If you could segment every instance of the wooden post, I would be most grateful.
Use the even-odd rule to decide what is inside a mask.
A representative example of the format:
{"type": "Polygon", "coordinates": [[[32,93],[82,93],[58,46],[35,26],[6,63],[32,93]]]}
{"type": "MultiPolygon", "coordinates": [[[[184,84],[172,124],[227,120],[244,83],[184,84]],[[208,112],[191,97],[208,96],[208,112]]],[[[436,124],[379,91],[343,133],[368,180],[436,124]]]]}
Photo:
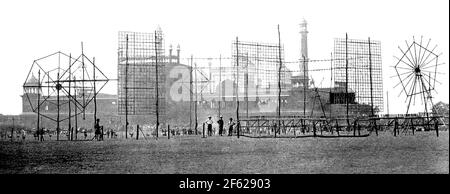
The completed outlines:
{"type": "Polygon", "coordinates": [[[371,127],[374,128],[375,128],[375,131],[377,137],[378,135],[378,128],[376,124],[376,120],[372,118],[370,124],[371,122],[371,127]]]}
{"type": "Polygon", "coordinates": [[[302,124],[301,131],[304,136],[306,130],[305,127],[305,118],[304,120],[305,116],[301,121],[301,126],[302,124]]]}
{"type": "Polygon", "coordinates": [[[195,121],[195,135],[198,135],[198,129],[197,131],[198,127],[198,123],[196,119],[195,121]]]}
{"type": "Polygon", "coordinates": [[[101,126],[101,139],[103,142],[104,138],[104,128],[105,127],[101,126]]]}
{"type": "Polygon", "coordinates": [[[56,86],[57,94],[57,120],[56,118],[57,125],[57,129],[56,127],[57,133],[57,141],[59,141],[60,127],[60,97],[59,93],[60,87],[60,82],[59,84],[60,79],[59,72],[57,74],[57,88],[56,86]]]}
{"type": "MultiPolygon", "coordinates": [[[[281,46],[280,33],[279,24],[278,26],[278,52],[279,56],[278,57],[279,61],[278,76],[278,107],[277,112],[278,124],[278,128],[277,128],[279,133],[281,134],[281,97],[281,73],[282,67],[281,50],[281,46]]],[[[276,136],[276,131],[275,134],[276,136]]]]}
{"type": "MultiPolygon", "coordinates": [[[[193,62],[193,57],[191,54],[190,71],[190,80],[189,89],[190,93],[189,110],[189,128],[192,132],[192,109],[193,93],[193,67],[192,60],[193,62]]],[[[197,131],[195,133],[197,136],[197,131]]]]}
{"type": "Polygon", "coordinates": [[[374,110],[373,97],[373,89],[372,72],[372,66],[371,51],[371,47],[370,36],[368,39],[369,61],[369,72],[370,88],[370,93],[371,109],[371,115],[373,118],[374,114],[374,110]]]}
{"type": "Polygon", "coordinates": [[[258,125],[257,129],[258,131],[257,132],[259,137],[261,133],[260,134],[261,130],[260,128],[262,127],[260,127],[259,118],[257,120],[257,127],[258,125]]]}
{"type": "Polygon", "coordinates": [[[248,64],[249,60],[248,53],[246,53],[246,71],[244,75],[244,79],[245,93],[246,112],[246,118],[248,119],[249,108],[248,101],[248,86],[249,82],[247,81],[249,81],[248,76],[248,68],[249,62],[248,64]]]}
{"type": "MultiPolygon", "coordinates": [[[[347,126],[349,126],[349,107],[348,84],[348,44],[348,36],[346,32],[345,47],[346,50],[345,55],[345,62],[346,60],[345,71],[346,79],[345,83],[345,87],[346,93],[345,91],[346,111],[346,118],[347,126]]],[[[338,136],[339,134],[339,130],[337,130],[338,136]]]]}
{"type": "MultiPolygon", "coordinates": [[[[198,119],[197,109],[198,97],[197,91],[198,87],[197,82],[198,81],[197,76],[197,65],[195,62],[194,65],[195,73],[194,71],[195,77],[195,84],[194,88],[195,98],[194,110],[195,118],[195,125],[196,135],[197,135],[198,119]]],[[[193,57],[191,54],[191,64],[193,61],[193,57]]]]}
{"type": "Polygon", "coordinates": [[[72,101],[70,97],[71,95],[71,54],[69,54],[69,83],[68,94],[69,92],[68,99],[68,114],[69,118],[68,120],[68,124],[69,140],[72,141],[73,139],[73,133],[71,123],[72,118],[71,117],[71,101],[72,101]]]}
{"type": "Polygon", "coordinates": [[[439,137],[439,132],[438,121],[436,118],[435,124],[435,128],[437,137],[439,137]]]}
{"type": "Polygon", "coordinates": [[[205,138],[205,123],[202,124],[203,134],[203,138],[205,138]]]}
{"type": "Polygon", "coordinates": [[[155,65],[156,85],[155,90],[156,88],[156,128],[157,132],[156,134],[157,138],[158,136],[159,120],[159,84],[158,66],[158,44],[161,44],[162,47],[162,42],[158,42],[158,38],[156,30],[155,32],[155,65]]]}
{"type": "Polygon", "coordinates": [[[127,140],[128,134],[128,123],[129,125],[128,118],[128,33],[126,36],[126,55],[125,72],[125,137],[127,140]]]}
{"type": "Polygon", "coordinates": [[[13,125],[11,129],[11,142],[13,139],[15,126],[15,122],[14,117],[12,117],[13,125]]]}
{"type": "Polygon", "coordinates": [[[40,128],[40,98],[41,92],[40,93],[41,88],[40,85],[41,87],[40,74],[40,70],[38,70],[38,81],[37,98],[38,99],[37,106],[37,126],[36,130],[37,130],[38,139],[40,139],[40,130],[39,132],[40,128]]]}
{"type": "Polygon", "coordinates": [[[240,136],[240,121],[238,121],[237,124],[237,138],[241,137],[240,136]]]}
{"type": "Polygon", "coordinates": [[[221,55],[220,53],[219,60],[219,93],[218,108],[218,113],[220,117],[221,115],[221,109],[222,93],[222,86],[221,81],[222,83],[221,72],[222,68],[221,61],[221,55]]]}
{"type": "MultiPolygon", "coordinates": [[[[83,106],[86,106],[85,93],[85,72],[86,74],[85,69],[86,71],[84,60],[85,57],[84,52],[83,42],[81,42],[81,50],[82,54],[81,52],[82,66],[82,94],[83,102],[83,106]]],[[[83,120],[87,119],[86,118],[86,112],[84,108],[83,109],[83,120]]],[[[94,123],[96,122],[94,119],[94,123]]]]}
{"type": "Polygon", "coordinates": [[[398,123],[397,119],[395,119],[394,124],[394,136],[396,136],[397,128],[398,127],[398,123]]]}
{"type": "MultiPolygon", "coordinates": [[[[94,56],[92,64],[93,66],[93,79],[94,79],[93,83],[94,97],[93,95],[94,109],[94,124],[97,120],[97,99],[96,82],[96,73],[95,75],[96,69],[95,62],[95,58],[94,56]]],[[[102,129],[102,133],[101,138],[103,141],[103,126],[102,129]]]]}
{"type": "Polygon", "coordinates": [[[303,118],[306,118],[306,93],[307,81],[305,67],[306,69],[306,58],[303,54],[302,56],[303,60],[303,77],[304,75],[303,80],[303,118]]]}
{"type": "MultiPolygon", "coordinates": [[[[74,108],[75,114],[75,140],[77,140],[78,126],[77,122],[78,122],[77,118],[78,118],[77,110],[77,106],[76,103],[74,108]]],[[[74,83],[74,88],[75,88],[74,92],[74,96],[75,100],[77,99],[76,95],[77,93],[76,80],[75,76],[73,77],[74,83]]]]}
{"type": "MultiPolygon", "coordinates": [[[[330,63],[330,88],[329,92],[331,95],[332,90],[332,86],[331,88],[333,81],[333,55],[334,54],[330,53],[330,60],[331,58],[330,63]]],[[[329,110],[329,114],[331,118],[332,116],[332,107],[330,103],[329,110]]],[[[330,130],[332,130],[332,126],[330,124],[330,130]]]]}
{"type": "Polygon", "coordinates": [[[316,137],[316,123],[317,122],[313,121],[313,136],[316,137]]]}
{"type": "Polygon", "coordinates": [[[236,111],[237,133],[238,139],[239,137],[239,127],[240,129],[239,122],[240,122],[239,115],[239,57],[239,44],[238,37],[236,37],[236,111]]]}
{"type": "Polygon", "coordinates": [[[168,139],[170,139],[170,125],[168,123],[167,127],[168,139]]]}
{"type": "Polygon", "coordinates": [[[320,131],[320,135],[324,134],[323,133],[322,131],[324,130],[322,130],[323,126],[322,128],[322,123],[320,123],[319,127],[320,131]]]}
{"type": "Polygon", "coordinates": [[[136,130],[136,140],[140,139],[139,138],[139,125],[137,125],[136,130]]]}

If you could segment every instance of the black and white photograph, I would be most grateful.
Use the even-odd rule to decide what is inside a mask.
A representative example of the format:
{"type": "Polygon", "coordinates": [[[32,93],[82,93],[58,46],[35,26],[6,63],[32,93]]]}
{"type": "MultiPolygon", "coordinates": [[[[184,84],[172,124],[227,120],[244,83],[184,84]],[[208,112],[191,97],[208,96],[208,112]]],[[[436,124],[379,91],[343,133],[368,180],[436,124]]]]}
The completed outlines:
{"type": "Polygon", "coordinates": [[[269,178],[255,178],[250,175],[283,174],[449,174],[449,1],[445,0],[159,0],[17,0],[0,2],[0,54],[2,61],[0,68],[0,175],[34,174],[176,174],[184,177],[170,184],[179,189],[203,189],[207,191],[228,188],[269,189],[279,183],[269,178]],[[225,179],[209,181],[203,176],[202,181],[186,176],[195,174],[222,175],[249,175],[248,179],[225,179]]]}

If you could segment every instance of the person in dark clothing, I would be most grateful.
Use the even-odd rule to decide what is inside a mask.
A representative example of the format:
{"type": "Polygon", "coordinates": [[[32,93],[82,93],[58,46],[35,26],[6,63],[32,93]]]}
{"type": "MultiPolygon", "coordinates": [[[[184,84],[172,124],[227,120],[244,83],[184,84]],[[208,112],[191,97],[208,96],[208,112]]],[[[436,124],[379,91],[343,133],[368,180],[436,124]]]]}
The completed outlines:
{"type": "Polygon", "coordinates": [[[100,137],[103,142],[104,139],[104,126],[100,126],[100,137]]]}
{"type": "Polygon", "coordinates": [[[86,141],[87,135],[87,130],[85,129],[83,129],[84,138],[86,141]]]}
{"type": "Polygon", "coordinates": [[[210,115],[209,117],[208,115],[208,119],[205,123],[207,124],[207,128],[208,136],[212,136],[212,126],[213,122],[210,115]]]}
{"type": "Polygon", "coordinates": [[[44,141],[44,128],[42,128],[39,130],[40,140],[40,141],[44,141]]]}
{"type": "MultiPolygon", "coordinates": [[[[39,138],[40,132],[39,134],[39,129],[37,129],[34,134],[35,140],[39,141],[40,139],[39,140],[40,136],[39,138]]],[[[5,135],[6,135],[6,134],[5,133],[5,135]]]]}
{"type": "Polygon", "coordinates": [[[25,140],[26,134],[25,130],[23,129],[21,130],[22,140],[25,140]]]}
{"type": "Polygon", "coordinates": [[[219,126],[219,135],[222,136],[223,132],[224,123],[223,118],[221,115],[219,119],[217,122],[219,126]]]}
{"type": "Polygon", "coordinates": [[[95,130],[94,128],[95,132],[95,138],[96,140],[100,140],[100,132],[101,134],[100,130],[100,126],[99,123],[100,119],[97,119],[95,124],[94,126],[95,130]]]}
{"type": "Polygon", "coordinates": [[[228,136],[232,136],[233,127],[235,124],[235,123],[231,117],[229,120],[228,126],[229,124],[228,136]]]}

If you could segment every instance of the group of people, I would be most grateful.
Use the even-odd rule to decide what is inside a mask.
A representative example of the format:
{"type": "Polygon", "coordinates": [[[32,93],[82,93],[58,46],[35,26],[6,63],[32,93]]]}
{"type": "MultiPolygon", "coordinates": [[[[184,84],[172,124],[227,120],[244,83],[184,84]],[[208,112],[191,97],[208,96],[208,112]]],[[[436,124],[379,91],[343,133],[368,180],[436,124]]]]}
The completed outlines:
{"type": "MultiPolygon", "coordinates": [[[[107,130],[104,134],[103,128],[104,127],[100,125],[100,119],[97,118],[95,121],[94,130],[94,136],[92,139],[99,141],[103,140],[104,138],[103,136],[106,134],[109,137],[113,138],[117,137],[117,133],[112,130],[113,129],[107,130]]],[[[35,140],[42,141],[44,141],[44,136],[45,134],[49,135],[50,140],[53,133],[49,130],[47,130],[43,128],[41,128],[37,130],[33,133],[35,140]]],[[[226,130],[224,129],[225,123],[223,119],[223,116],[220,116],[218,120],[216,122],[218,126],[218,135],[222,136],[226,134],[226,130]]],[[[207,128],[207,132],[208,136],[212,136],[213,134],[213,125],[215,122],[213,121],[211,116],[208,116],[208,119],[204,122],[207,128]]],[[[234,127],[235,129],[236,124],[233,120],[233,118],[229,118],[228,125],[228,136],[232,136],[233,132],[234,127]]],[[[80,132],[84,135],[84,136],[85,141],[88,137],[88,130],[83,128],[80,128],[76,130],[80,132]]],[[[131,131],[130,130],[130,134],[131,138],[133,136],[133,132],[131,131]]],[[[24,131],[22,137],[23,138],[25,138],[24,131]]],[[[174,133],[176,132],[174,131],[170,131],[174,133]]],[[[64,131],[60,131],[60,133],[62,132],[64,131]]],[[[69,135],[69,133],[66,134],[69,135]]]]}
{"type": "MultiPolygon", "coordinates": [[[[213,132],[213,123],[214,123],[211,116],[208,116],[208,118],[205,122],[205,123],[207,126],[207,132],[208,136],[212,136],[213,132]]],[[[220,136],[223,136],[224,133],[225,135],[224,126],[223,116],[221,115],[218,120],[217,122],[218,126],[218,131],[220,136]]],[[[233,118],[230,118],[228,122],[228,136],[232,136],[233,130],[233,129],[236,124],[233,120],[233,118]]]]}
{"type": "MultiPolygon", "coordinates": [[[[37,130],[36,131],[34,134],[34,136],[35,140],[42,141],[44,141],[44,136],[45,132],[46,132],[44,128],[41,128],[37,130]]],[[[48,133],[49,137],[50,139],[51,137],[51,133],[48,133]]]]}
{"type": "MultiPolygon", "coordinates": [[[[24,129],[20,129],[20,131],[15,131],[16,134],[16,139],[20,139],[25,140],[26,136],[26,131],[24,129]]],[[[8,131],[4,130],[6,131],[1,131],[0,134],[1,139],[5,139],[10,138],[8,139],[13,139],[14,135],[13,134],[9,134],[8,131]]],[[[10,133],[14,133],[14,131],[12,132],[10,133]]]]}
{"type": "MultiPolygon", "coordinates": [[[[104,131],[104,126],[101,126],[100,123],[100,119],[97,118],[94,127],[95,131],[94,132],[95,134],[94,139],[100,141],[100,140],[104,140],[104,135],[106,134],[108,138],[116,138],[117,136],[117,134],[111,129],[107,130],[105,134],[104,131]]],[[[85,139],[86,137],[87,136],[85,132],[85,139]]]]}

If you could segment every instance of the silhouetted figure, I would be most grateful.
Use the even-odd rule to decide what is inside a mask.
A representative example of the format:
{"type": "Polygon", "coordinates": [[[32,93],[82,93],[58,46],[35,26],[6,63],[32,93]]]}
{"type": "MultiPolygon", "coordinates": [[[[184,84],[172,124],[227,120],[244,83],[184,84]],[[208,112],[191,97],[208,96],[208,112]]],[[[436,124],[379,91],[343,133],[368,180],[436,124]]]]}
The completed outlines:
{"type": "Polygon", "coordinates": [[[44,141],[44,128],[42,128],[37,131],[39,131],[40,141],[44,141]]]}
{"type": "Polygon", "coordinates": [[[86,141],[87,135],[87,130],[85,129],[83,129],[84,138],[86,141]]]}
{"type": "Polygon", "coordinates": [[[230,118],[228,124],[229,128],[228,132],[228,136],[232,136],[233,126],[237,123],[234,122],[232,118],[230,118]]]}
{"type": "MultiPolygon", "coordinates": [[[[34,134],[34,139],[38,141],[39,141],[39,129],[38,129],[34,132],[33,136],[34,134]]],[[[5,135],[6,137],[6,134],[5,135]]]]}
{"type": "Polygon", "coordinates": [[[104,138],[104,126],[100,126],[100,138],[103,142],[104,138]]]}
{"type": "Polygon", "coordinates": [[[22,140],[25,140],[26,133],[25,130],[21,129],[23,130],[21,130],[22,140]]]}
{"type": "Polygon", "coordinates": [[[68,129],[66,133],[66,136],[69,141],[70,139],[70,129],[68,129]]]}
{"type": "Polygon", "coordinates": [[[211,116],[208,116],[208,120],[205,122],[207,125],[208,136],[212,136],[212,127],[213,121],[211,120],[211,116]]]}
{"type": "Polygon", "coordinates": [[[95,134],[95,138],[96,140],[100,140],[100,136],[101,130],[100,132],[101,128],[100,130],[100,124],[99,126],[100,119],[97,119],[95,124],[94,126],[95,134]]]}
{"type": "Polygon", "coordinates": [[[222,136],[223,132],[224,122],[222,116],[220,116],[219,120],[217,122],[219,126],[219,135],[222,136]]]}

